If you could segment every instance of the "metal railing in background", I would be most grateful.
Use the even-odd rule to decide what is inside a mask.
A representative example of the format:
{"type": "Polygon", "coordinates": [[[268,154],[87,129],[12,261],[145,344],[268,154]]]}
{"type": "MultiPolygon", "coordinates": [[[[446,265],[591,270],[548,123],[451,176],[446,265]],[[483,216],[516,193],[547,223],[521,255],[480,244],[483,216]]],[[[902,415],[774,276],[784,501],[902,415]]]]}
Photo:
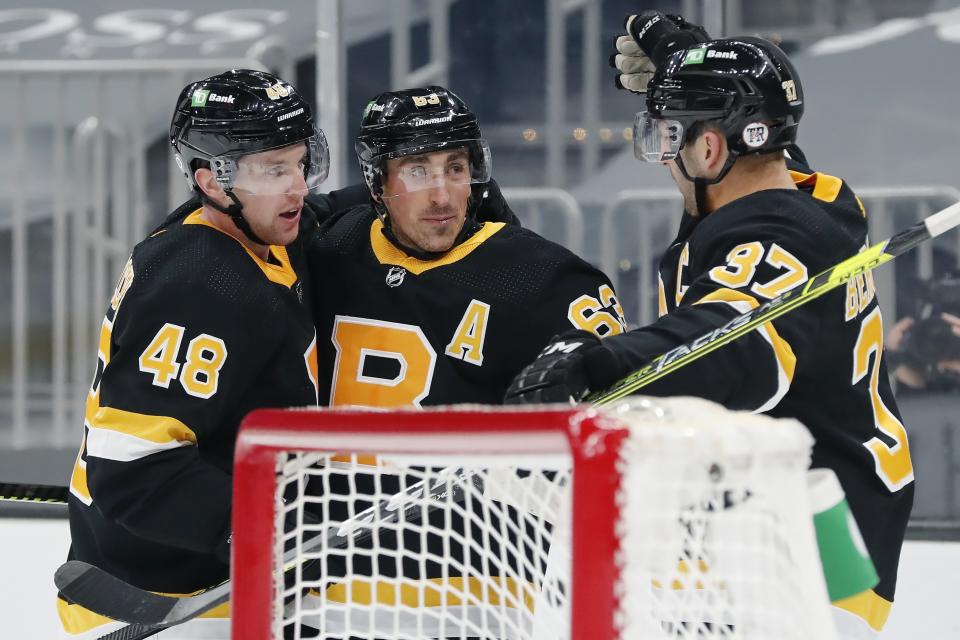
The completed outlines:
{"type": "MultiPolygon", "coordinates": [[[[447,86],[450,63],[449,18],[451,0],[429,0],[425,16],[421,6],[415,6],[415,0],[392,0],[375,18],[381,18],[389,12],[390,54],[390,86],[382,89],[398,89],[436,84],[447,86]],[[413,69],[414,47],[424,48],[422,42],[413,43],[411,32],[420,19],[425,18],[429,29],[428,60],[421,66],[413,69]]],[[[346,74],[347,64],[347,39],[345,35],[347,0],[317,0],[317,39],[315,49],[316,59],[323,62],[316,65],[318,120],[330,143],[330,171],[324,187],[331,190],[344,186],[347,165],[354,142],[346,137],[347,107],[346,74]]]]}
{"type": "Polygon", "coordinates": [[[394,0],[390,4],[393,18],[391,36],[391,89],[398,89],[436,84],[447,86],[450,58],[449,33],[449,20],[450,0],[429,0],[429,61],[417,69],[412,69],[411,42],[411,30],[413,26],[413,0],[394,0]]]}
{"type": "Polygon", "coordinates": [[[10,152],[0,155],[0,298],[6,302],[0,309],[0,447],[13,448],[74,446],[82,422],[83,400],[93,372],[98,329],[111,290],[133,245],[162,217],[186,197],[183,179],[170,157],[166,141],[173,104],[181,88],[191,81],[236,66],[262,68],[255,60],[208,59],[200,61],[29,61],[0,63],[0,91],[11,98],[0,103],[0,144],[10,152]]]}
{"type": "MultiPolygon", "coordinates": [[[[947,186],[913,186],[907,187],[868,188],[857,190],[868,214],[868,223],[871,242],[877,242],[883,240],[929,215],[960,200],[960,190],[947,186]]],[[[935,269],[935,254],[948,256],[943,262],[952,263],[949,267],[960,267],[960,233],[955,230],[930,242],[923,243],[915,250],[873,273],[880,305],[888,327],[897,319],[898,301],[897,272],[903,269],[919,280],[927,280],[938,275],[935,269]]]]}
{"type": "Polygon", "coordinates": [[[642,326],[657,318],[657,267],[659,258],[675,234],[680,215],[683,209],[680,194],[675,190],[652,190],[626,190],[618,192],[601,211],[599,222],[600,246],[600,266],[611,280],[623,306],[627,321],[632,326],[642,326]]]}
{"type": "Polygon", "coordinates": [[[548,188],[503,188],[503,194],[505,199],[521,221],[524,227],[531,229],[540,235],[566,247],[578,255],[582,253],[584,234],[584,218],[580,206],[570,193],[562,189],[548,188]]]}
{"type": "Polygon", "coordinates": [[[346,50],[343,33],[344,15],[343,0],[317,0],[317,38],[315,48],[316,60],[323,62],[315,65],[317,110],[317,122],[328,138],[330,161],[327,188],[334,190],[344,186],[348,145],[345,138],[346,124],[346,50]]]}
{"type": "Polygon", "coordinates": [[[601,3],[588,0],[548,0],[546,24],[547,51],[545,80],[546,110],[546,181],[549,186],[560,187],[568,184],[566,177],[566,153],[568,144],[577,134],[569,130],[566,114],[566,105],[569,99],[566,80],[567,64],[566,55],[568,18],[576,11],[582,11],[583,54],[582,69],[582,124],[579,128],[583,137],[583,177],[592,175],[599,165],[600,152],[598,133],[600,119],[600,81],[603,70],[600,48],[595,44],[601,41],[601,3]]]}
{"type": "MultiPolygon", "coordinates": [[[[31,108],[29,84],[36,74],[55,86],[67,85],[73,73],[60,69],[48,76],[23,70],[15,73],[0,66],[0,87],[18,98],[1,108],[14,112],[0,121],[12,124],[9,131],[12,154],[0,167],[18,188],[0,192],[0,299],[9,300],[8,312],[0,315],[0,447],[73,446],[82,418],[84,396],[92,374],[98,326],[112,287],[133,244],[144,235],[150,213],[146,204],[153,181],[148,174],[147,148],[153,138],[162,141],[162,170],[168,174],[158,196],[164,214],[184,197],[182,178],[168,158],[165,143],[169,98],[193,76],[204,76],[210,68],[184,65],[175,71],[139,67],[98,71],[89,65],[83,69],[94,89],[82,100],[73,100],[65,88],[61,100],[42,109],[31,108]],[[123,111],[116,113],[107,108],[114,76],[125,74],[134,79],[123,111]],[[163,95],[163,109],[149,109],[144,103],[157,91],[163,95]]],[[[621,191],[590,221],[567,190],[549,188],[506,188],[503,194],[526,226],[584,256],[586,237],[597,237],[596,261],[615,284],[632,325],[648,323],[656,317],[657,260],[675,235],[681,207],[679,194],[671,190],[621,191]]],[[[949,187],[904,187],[861,190],[874,240],[881,239],[960,198],[960,191],[949,187]]],[[[960,234],[953,233],[916,251],[911,265],[907,256],[875,274],[885,312],[893,319],[896,306],[895,268],[908,268],[921,279],[935,273],[945,254],[952,267],[960,263],[960,234]]]]}

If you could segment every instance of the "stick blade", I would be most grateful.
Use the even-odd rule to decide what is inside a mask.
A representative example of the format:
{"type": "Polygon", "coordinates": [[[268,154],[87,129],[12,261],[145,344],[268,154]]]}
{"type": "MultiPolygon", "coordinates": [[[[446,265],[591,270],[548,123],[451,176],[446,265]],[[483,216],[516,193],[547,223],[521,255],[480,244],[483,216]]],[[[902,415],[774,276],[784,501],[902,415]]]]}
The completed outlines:
{"type": "Polygon", "coordinates": [[[99,614],[115,620],[151,626],[162,624],[180,599],[157,594],[134,587],[100,569],[85,562],[73,560],[65,563],[55,571],[54,581],[63,596],[68,600],[99,614]]]}

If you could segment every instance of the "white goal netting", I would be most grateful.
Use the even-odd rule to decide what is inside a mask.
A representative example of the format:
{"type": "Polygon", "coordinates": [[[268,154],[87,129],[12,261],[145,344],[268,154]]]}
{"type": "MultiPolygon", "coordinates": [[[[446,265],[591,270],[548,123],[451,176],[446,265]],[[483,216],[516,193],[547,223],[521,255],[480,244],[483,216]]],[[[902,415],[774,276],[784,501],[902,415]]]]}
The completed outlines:
{"type": "MultiPolygon", "coordinates": [[[[235,605],[260,607],[276,638],[495,638],[525,640],[580,638],[729,638],[756,639],[831,638],[832,631],[804,482],[813,440],[799,423],[726,411],[710,403],[692,399],[635,400],[608,411],[582,410],[565,412],[564,448],[523,436],[524,419],[537,413],[484,411],[501,435],[461,426],[456,410],[423,412],[424,432],[398,428],[375,449],[376,436],[359,436],[355,450],[350,448],[349,426],[341,424],[334,445],[324,451],[322,429],[301,446],[284,445],[271,458],[277,481],[273,496],[274,531],[272,547],[272,601],[235,605]],[[502,434],[506,417],[518,429],[502,434]]],[[[389,425],[393,414],[384,412],[375,419],[389,425]]],[[[337,412],[321,412],[327,425],[337,412]]],[[[235,622],[234,638],[246,637],[235,622]]],[[[235,572],[244,571],[239,555],[235,572]]]]}

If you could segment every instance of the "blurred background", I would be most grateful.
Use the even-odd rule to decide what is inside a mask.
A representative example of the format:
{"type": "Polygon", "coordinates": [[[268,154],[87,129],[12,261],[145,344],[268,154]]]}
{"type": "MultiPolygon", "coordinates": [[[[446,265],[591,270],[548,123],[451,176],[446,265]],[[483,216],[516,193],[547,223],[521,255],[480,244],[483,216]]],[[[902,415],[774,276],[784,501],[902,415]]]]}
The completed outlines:
{"type": "MultiPolygon", "coordinates": [[[[166,132],[177,94],[186,83],[232,67],[269,68],[312,97],[332,149],[333,168],[326,190],[362,181],[351,143],[367,100],[383,90],[437,83],[453,89],[476,111],[493,152],[495,177],[525,225],[585,256],[612,277],[632,325],[651,321],[656,315],[656,263],[672,237],[682,208],[665,168],[638,163],[632,156],[630,126],[643,101],[614,87],[607,61],[625,14],[656,8],[704,24],[712,36],[758,34],[776,40],[792,55],[803,81],[807,103],[798,141],[815,169],[845,178],[865,201],[874,242],[960,199],[960,181],[953,157],[960,144],[960,0],[660,0],[289,0],[267,8],[248,0],[129,0],[0,0],[0,481],[66,484],[82,431],[83,400],[93,372],[97,333],[110,294],[133,245],[187,196],[184,182],[172,160],[166,132]]],[[[910,536],[914,539],[958,540],[960,525],[960,329],[951,333],[952,317],[960,327],[960,235],[951,232],[874,273],[888,329],[887,352],[911,443],[917,478],[917,496],[910,536]]],[[[0,515],[24,515],[6,507],[0,515]]]]}

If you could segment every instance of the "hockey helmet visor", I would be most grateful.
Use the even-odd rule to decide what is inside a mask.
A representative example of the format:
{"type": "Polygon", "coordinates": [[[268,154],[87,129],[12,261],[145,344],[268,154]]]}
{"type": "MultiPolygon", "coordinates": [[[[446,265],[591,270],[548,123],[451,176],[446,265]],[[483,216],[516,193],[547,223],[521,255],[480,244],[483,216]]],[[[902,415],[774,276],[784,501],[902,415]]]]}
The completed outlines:
{"type": "Polygon", "coordinates": [[[327,177],[329,170],[329,149],[324,134],[314,127],[314,134],[302,141],[278,148],[250,154],[213,156],[210,160],[210,166],[219,185],[226,191],[238,191],[257,196],[304,195],[316,189],[327,177]]]}
{"type": "Polygon", "coordinates": [[[636,114],[633,127],[633,142],[634,154],[637,159],[646,162],[656,163],[668,161],[674,159],[682,146],[684,138],[684,125],[681,121],[654,117],[649,111],[643,111],[636,114]]]}
{"type": "Polygon", "coordinates": [[[383,172],[383,198],[393,198],[407,193],[447,186],[463,186],[488,183],[492,173],[492,155],[487,141],[483,139],[448,139],[438,140],[434,135],[411,139],[401,146],[384,153],[377,153],[374,147],[358,142],[356,150],[362,165],[380,167],[383,172]],[[389,179],[395,175],[396,182],[389,179]]]}

